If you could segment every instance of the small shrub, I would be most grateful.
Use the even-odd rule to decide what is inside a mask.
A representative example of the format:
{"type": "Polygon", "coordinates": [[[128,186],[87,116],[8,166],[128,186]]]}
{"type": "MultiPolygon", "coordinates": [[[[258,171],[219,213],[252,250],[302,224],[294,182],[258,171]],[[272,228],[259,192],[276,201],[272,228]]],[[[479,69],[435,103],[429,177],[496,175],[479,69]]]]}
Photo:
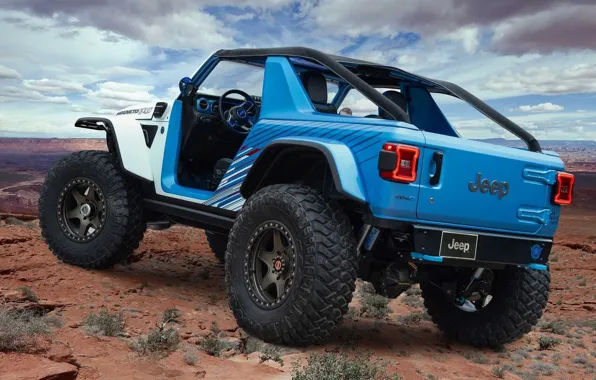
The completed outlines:
{"type": "Polygon", "coordinates": [[[423,299],[420,296],[416,295],[406,295],[403,299],[403,303],[411,307],[418,308],[422,308],[424,305],[423,299]]]}
{"type": "Polygon", "coordinates": [[[269,360],[279,363],[283,368],[284,362],[280,355],[280,350],[278,347],[270,346],[269,346],[264,349],[259,358],[260,359],[260,363],[262,363],[269,360]]]}
{"type": "Polygon", "coordinates": [[[580,364],[585,365],[590,363],[590,361],[588,357],[584,354],[579,354],[573,358],[572,361],[572,362],[576,364],[580,364]]]}
{"type": "Polygon", "coordinates": [[[401,317],[401,321],[406,324],[412,324],[417,323],[423,320],[427,321],[431,320],[431,317],[425,312],[413,312],[408,315],[404,316],[401,317]]]}
{"type": "Polygon", "coordinates": [[[50,326],[45,318],[30,311],[15,311],[2,308],[0,311],[0,351],[26,351],[34,347],[37,338],[46,335],[50,334],[50,326]]]}
{"type": "Polygon", "coordinates": [[[587,282],[585,278],[584,278],[580,280],[579,285],[580,286],[587,286],[587,282]]]}
{"type": "Polygon", "coordinates": [[[539,349],[541,350],[545,350],[550,349],[557,345],[561,343],[561,340],[557,338],[550,336],[541,336],[539,339],[539,349]]]}
{"type": "Polygon", "coordinates": [[[96,315],[93,311],[84,319],[83,324],[89,334],[103,336],[116,336],[124,332],[125,322],[124,317],[122,312],[112,313],[105,309],[101,309],[96,315]]]}
{"type": "Polygon", "coordinates": [[[488,358],[483,354],[478,352],[464,352],[463,356],[468,360],[478,364],[488,364],[489,362],[488,358]]]}
{"type": "Polygon", "coordinates": [[[351,356],[344,351],[338,354],[332,353],[311,353],[307,359],[307,362],[302,367],[295,362],[292,368],[292,380],[317,380],[321,379],[330,380],[397,380],[402,378],[398,375],[388,375],[384,366],[377,361],[373,361],[371,353],[362,354],[361,352],[351,356]]]}
{"type": "Polygon", "coordinates": [[[382,296],[378,295],[373,295],[367,294],[362,298],[362,303],[361,310],[362,314],[372,318],[378,318],[380,319],[386,317],[390,311],[388,307],[388,299],[382,296]]]}
{"type": "Polygon", "coordinates": [[[551,358],[553,362],[557,363],[557,362],[561,360],[562,357],[561,356],[559,353],[554,353],[556,354],[553,354],[551,358]]]}
{"type": "Polygon", "coordinates": [[[21,287],[17,289],[22,292],[25,297],[26,300],[33,302],[38,302],[39,300],[35,293],[28,287],[21,287]]]}
{"type": "Polygon", "coordinates": [[[46,321],[46,323],[53,327],[58,328],[62,328],[64,324],[63,318],[57,315],[46,315],[42,318],[46,321]]]}
{"type": "Polygon", "coordinates": [[[141,336],[135,339],[131,344],[131,348],[139,354],[142,355],[153,354],[174,351],[177,347],[180,340],[179,335],[177,330],[171,327],[167,328],[163,324],[155,329],[153,329],[145,336],[141,336]]]}
{"type": "Polygon", "coordinates": [[[504,378],[507,371],[507,368],[504,366],[496,366],[498,367],[493,367],[492,371],[493,375],[499,378],[504,378]]]}
{"type": "Polygon", "coordinates": [[[348,320],[358,320],[360,317],[360,311],[358,308],[351,306],[350,306],[347,313],[346,312],[345,318],[348,320]]]}
{"type": "Polygon", "coordinates": [[[530,368],[535,372],[542,375],[549,376],[553,374],[554,374],[555,370],[554,366],[550,364],[541,362],[533,362],[530,368]]]}
{"type": "Polygon", "coordinates": [[[412,286],[406,290],[405,294],[409,296],[421,296],[422,292],[420,288],[417,286],[412,286]]]}
{"type": "Polygon", "coordinates": [[[12,217],[8,217],[4,220],[7,225],[11,225],[22,226],[26,224],[25,221],[12,217]]]}
{"type": "Polygon", "coordinates": [[[218,301],[218,297],[215,295],[210,295],[209,298],[209,304],[212,305],[216,305],[218,301]]]}
{"type": "Polygon", "coordinates": [[[540,323],[539,326],[543,331],[548,331],[555,334],[560,335],[564,335],[567,333],[568,327],[566,323],[562,321],[557,320],[555,321],[545,321],[540,323]]]}
{"type": "Polygon", "coordinates": [[[365,294],[375,295],[376,293],[376,291],[373,285],[369,282],[362,281],[361,284],[361,286],[359,288],[360,293],[365,294]]]}
{"type": "Polygon", "coordinates": [[[559,260],[559,259],[558,255],[554,254],[556,255],[551,255],[549,259],[552,262],[558,262],[559,260]]]}
{"type": "Polygon", "coordinates": [[[199,357],[193,352],[188,351],[190,352],[185,352],[183,358],[184,362],[188,365],[194,366],[195,365],[199,362],[199,357]]]}
{"type": "Polygon", "coordinates": [[[220,330],[216,321],[212,321],[210,328],[210,331],[216,336],[220,334],[221,330],[220,330]]]}
{"type": "Polygon", "coordinates": [[[199,348],[203,351],[209,355],[214,356],[218,356],[224,351],[236,348],[236,345],[231,342],[221,339],[214,335],[210,335],[204,339],[200,343],[199,348]]]}
{"type": "Polygon", "coordinates": [[[170,322],[177,322],[177,319],[182,316],[181,312],[176,308],[169,308],[165,310],[164,309],[162,321],[165,325],[166,324],[170,322]]]}

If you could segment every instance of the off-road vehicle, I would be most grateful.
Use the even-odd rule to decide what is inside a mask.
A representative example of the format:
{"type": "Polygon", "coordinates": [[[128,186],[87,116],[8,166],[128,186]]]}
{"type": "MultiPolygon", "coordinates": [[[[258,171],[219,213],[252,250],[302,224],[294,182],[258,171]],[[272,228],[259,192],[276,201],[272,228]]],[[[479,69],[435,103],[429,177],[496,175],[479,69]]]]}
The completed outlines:
{"type": "Polygon", "coordinates": [[[241,328],[266,341],[287,344],[311,344],[328,338],[349,308],[357,277],[371,283],[380,295],[393,299],[418,282],[427,312],[449,338],[480,346],[497,346],[519,338],[538,322],[548,301],[550,279],[548,261],[562,205],[571,203],[574,179],[556,153],[542,150],[538,141],[529,133],[467,91],[451,83],[408,73],[399,68],[327,54],[306,47],[220,50],[209,56],[192,78],[186,77],[179,82],[180,95],[174,100],[129,107],[108,118],[86,117],[76,120],[75,127],[106,131],[107,151],[81,151],[63,158],[49,172],[40,195],[39,210],[42,233],[53,253],[64,262],[88,268],[106,268],[126,258],[138,246],[148,225],[166,227],[175,223],[202,228],[216,256],[225,264],[225,276],[231,308],[241,328]],[[447,95],[464,101],[525,142],[528,148],[520,149],[463,138],[447,119],[435,99],[435,94],[447,95]],[[337,112],[354,92],[377,107],[379,112],[358,116],[337,112]]]}

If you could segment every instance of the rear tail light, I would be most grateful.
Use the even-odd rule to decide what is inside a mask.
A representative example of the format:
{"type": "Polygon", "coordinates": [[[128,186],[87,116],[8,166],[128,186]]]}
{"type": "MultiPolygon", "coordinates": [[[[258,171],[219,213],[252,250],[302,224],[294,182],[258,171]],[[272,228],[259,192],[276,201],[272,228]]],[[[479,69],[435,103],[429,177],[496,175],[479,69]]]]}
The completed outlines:
{"type": "Polygon", "coordinates": [[[397,144],[385,143],[379,155],[378,167],[381,178],[396,181],[410,183],[415,181],[417,176],[417,166],[420,153],[419,148],[412,146],[397,144]]]}
{"type": "Polygon", "coordinates": [[[557,179],[553,189],[553,203],[560,205],[568,205],[572,203],[572,196],[574,184],[575,179],[573,174],[562,172],[557,172],[557,179]]]}

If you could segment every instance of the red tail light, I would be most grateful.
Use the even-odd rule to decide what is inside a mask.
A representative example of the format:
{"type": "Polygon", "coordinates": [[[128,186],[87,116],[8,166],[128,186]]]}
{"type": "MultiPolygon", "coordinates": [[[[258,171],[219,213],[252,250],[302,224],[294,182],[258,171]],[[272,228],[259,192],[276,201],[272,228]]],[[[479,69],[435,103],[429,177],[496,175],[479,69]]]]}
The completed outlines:
{"type": "Polygon", "coordinates": [[[378,167],[381,177],[385,179],[409,183],[415,181],[417,177],[417,165],[420,152],[419,148],[412,146],[388,143],[384,144],[379,157],[378,167]]]}
{"type": "Polygon", "coordinates": [[[569,173],[559,172],[557,175],[557,180],[554,187],[553,196],[553,203],[560,205],[568,205],[572,203],[572,195],[574,183],[574,175],[569,173]]]}

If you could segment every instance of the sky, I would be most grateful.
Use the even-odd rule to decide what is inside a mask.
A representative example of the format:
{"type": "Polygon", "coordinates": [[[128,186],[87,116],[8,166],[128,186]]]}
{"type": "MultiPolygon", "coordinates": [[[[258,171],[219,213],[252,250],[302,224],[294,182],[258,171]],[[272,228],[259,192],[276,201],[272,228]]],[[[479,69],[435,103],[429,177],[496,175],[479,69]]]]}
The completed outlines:
{"type": "MultiPolygon", "coordinates": [[[[596,24],[596,6],[593,0],[506,0],[492,1],[460,0],[301,0],[175,0],[0,0],[0,136],[77,137],[90,136],[91,132],[73,128],[74,120],[85,115],[110,115],[131,104],[173,99],[180,78],[192,75],[213,51],[222,48],[290,46],[306,46],[332,53],[379,62],[429,77],[456,82],[541,139],[559,139],[596,140],[596,24]]],[[[465,138],[513,137],[463,102],[438,95],[437,99],[448,118],[465,138]]],[[[355,109],[362,108],[357,99],[347,99],[355,109]]]]}

